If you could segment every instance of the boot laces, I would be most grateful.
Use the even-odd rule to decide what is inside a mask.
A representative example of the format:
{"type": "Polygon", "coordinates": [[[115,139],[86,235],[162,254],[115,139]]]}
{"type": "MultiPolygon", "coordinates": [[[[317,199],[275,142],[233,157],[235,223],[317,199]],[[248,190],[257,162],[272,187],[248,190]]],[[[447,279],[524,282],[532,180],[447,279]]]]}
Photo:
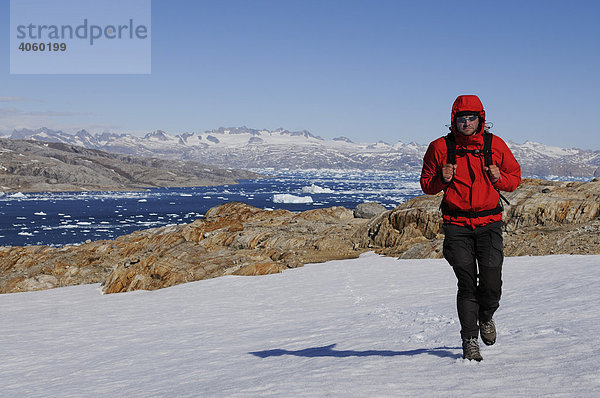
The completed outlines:
{"type": "Polygon", "coordinates": [[[481,331],[486,334],[489,334],[494,332],[495,330],[495,324],[493,319],[491,319],[491,320],[487,322],[483,322],[481,325],[481,331]]]}
{"type": "Polygon", "coordinates": [[[464,340],[464,345],[466,357],[471,358],[478,356],[479,356],[480,352],[478,341],[479,340],[476,337],[470,338],[464,340]]]}

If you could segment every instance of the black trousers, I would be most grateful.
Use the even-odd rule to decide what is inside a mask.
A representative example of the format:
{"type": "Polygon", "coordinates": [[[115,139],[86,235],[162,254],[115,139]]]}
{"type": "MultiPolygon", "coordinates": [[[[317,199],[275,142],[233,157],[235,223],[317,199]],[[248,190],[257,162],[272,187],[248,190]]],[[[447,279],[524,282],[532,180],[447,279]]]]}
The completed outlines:
{"type": "Polygon", "coordinates": [[[445,237],[443,245],[443,253],[445,258],[452,267],[458,280],[457,305],[458,314],[461,326],[461,338],[479,337],[479,322],[488,322],[498,308],[501,295],[503,254],[502,221],[473,229],[450,224],[444,224],[445,237]]]}

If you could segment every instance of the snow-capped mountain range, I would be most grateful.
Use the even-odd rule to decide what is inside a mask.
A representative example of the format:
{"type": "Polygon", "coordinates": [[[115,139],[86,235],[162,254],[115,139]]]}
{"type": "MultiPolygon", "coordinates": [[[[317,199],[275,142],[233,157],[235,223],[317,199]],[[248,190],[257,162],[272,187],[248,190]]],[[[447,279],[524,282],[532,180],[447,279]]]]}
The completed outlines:
{"type": "MultiPolygon", "coordinates": [[[[284,129],[264,130],[241,127],[221,128],[201,133],[187,133],[172,135],[160,130],[153,131],[144,136],[110,133],[91,134],[85,130],[72,134],[46,128],[13,130],[10,139],[19,139],[58,142],[116,153],[175,159],[192,160],[223,167],[248,168],[265,168],[312,169],[319,168],[342,169],[398,170],[419,172],[427,145],[412,142],[407,144],[400,142],[391,144],[380,141],[373,143],[356,143],[345,137],[340,137],[329,140],[314,135],[307,131],[289,131],[284,129]]],[[[523,144],[507,142],[523,169],[523,175],[534,176],[600,176],[600,151],[561,148],[528,141],[523,144]]]]}

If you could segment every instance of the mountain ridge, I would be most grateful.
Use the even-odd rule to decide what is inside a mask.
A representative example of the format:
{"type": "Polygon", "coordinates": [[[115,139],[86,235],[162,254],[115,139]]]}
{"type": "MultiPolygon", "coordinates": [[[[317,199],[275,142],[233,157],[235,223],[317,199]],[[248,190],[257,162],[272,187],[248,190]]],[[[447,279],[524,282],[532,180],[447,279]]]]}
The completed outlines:
{"type": "MultiPolygon", "coordinates": [[[[141,136],[108,132],[92,134],[83,129],[73,135],[44,127],[34,130],[24,129],[14,130],[10,138],[64,143],[108,152],[132,155],[196,161],[223,167],[234,166],[241,169],[258,168],[278,168],[301,169],[311,168],[397,170],[419,172],[427,145],[412,142],[407,144],[399,141],[393,145],[382,141],[370,143],[356,143],[346,137],[327,139],[311,134],[308,130],[291,131],[280,128],[273,130],[240,127],[221,127],[201,133],[186,133],[171,135],[162,130],[156,130],[141,136]]],[[[523,144],[506,141],[522,167],[523,175],[544,177],[551,176],[580,177],[600,177],[600,151],[555,147],[528,140],[523,144]]]]}

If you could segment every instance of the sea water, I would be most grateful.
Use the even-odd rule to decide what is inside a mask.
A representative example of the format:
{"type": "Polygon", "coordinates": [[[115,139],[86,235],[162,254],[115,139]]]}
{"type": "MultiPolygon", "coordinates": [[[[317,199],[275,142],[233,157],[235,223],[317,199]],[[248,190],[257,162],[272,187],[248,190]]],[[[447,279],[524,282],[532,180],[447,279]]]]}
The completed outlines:
{"type": "Polygon", "coordinates": [[[237,184],[208,187],[176,188],[158,188],[135,192],[65,192],[43,193],[0,193],[0,246],[79,244],[88,240],[112,239],[138,230],[169,225],[189,223],[204,216],[207,210],[214,206],[233,201],[240,201],[262,209],[285,209],[296,212],[331,206],[342,206],[352,209],[362,202],[378,202],[391,209],[411,198],[421,194],[417,173],[322,170],[297,171],[285,170],[253,170],[273,177],[265,179],[242,180],[237,184]]]}

